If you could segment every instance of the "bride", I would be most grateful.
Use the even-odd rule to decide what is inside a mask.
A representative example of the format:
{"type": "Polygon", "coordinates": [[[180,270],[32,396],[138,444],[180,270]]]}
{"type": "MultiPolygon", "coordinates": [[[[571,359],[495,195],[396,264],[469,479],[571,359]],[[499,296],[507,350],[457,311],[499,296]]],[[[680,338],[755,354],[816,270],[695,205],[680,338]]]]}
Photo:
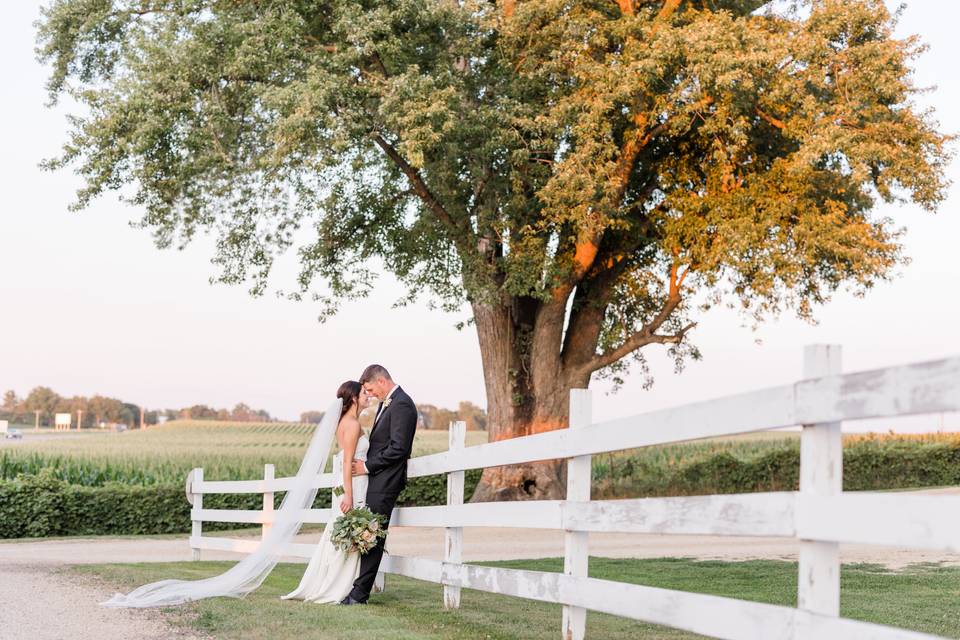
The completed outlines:
{"type": "MultiPolygon", "coordinates": [[[[142,586],[125,595],[119,593],[101,605],[119,608],[137,608],[170,606],[212,597],[243,597],[258,588],[277,563],[286,556],[286,549],[300,530],[303,511],[311,508],[317,493],[318,476],[325,466],[335,433],[344,451],[340,458],[344,479],[344,495],[340,502],[341,509],[346,508],[355,500],[362,501],[366,496],[367,478],[349,479],[350,465],[342,465],[348,446],[353,448],[352,457],[364,456],[369,443],[360,436],[357,414],[369,400],[358,392],[359,383],[352,382],[341,386],[341,391],[348,385],[355,391],[346,399],[339,397],[327,409],[321,422],[315,429],[297,474],[292,478],[282,504],[275,513],[273,523],[266,536],[254,551],[223,573],[212,577],[198,580],[182,580],[168,579],[142,586]]],[[[321,544],[316,553],[326,559],[314,558],[300,587],[308,587],[311,595],[319,594],[318,587],[332,594],[334,586],[353,581],[358,559],[339,556],[330,550],[325,553],[321,544]],[[334,561],[340,562],[347,569],[331,570],[334,561]],[[323,577],[315,581],[306,579],[322,573],[323,577]]],[[[290,596],[300,593],[300,588],[290,596]]]]}
{"type": "Polygon", "coordinates": [[[334,459],[333,472],[336,483],[331,502],[333,506],[331,520],[326,527],[297,589],[281,599],[294,599],[320,603],[339,603],[351,590],[359,572],[360,554],[356,552],[344,552],[331,543],[332,522],[335,517],[365,503],[368,480],[366,475],[352,476],[350,460],[365,460],[369,442],[362,433],[358,416],[370,403],[370,397],[363,391],[359,382],[349,381],[342,384],[337,393],[343,404],[336,432],[336,438],[341,450],[334,459]],[[338,497],[338,488],[342,489],[342,494],[338,497]]]}

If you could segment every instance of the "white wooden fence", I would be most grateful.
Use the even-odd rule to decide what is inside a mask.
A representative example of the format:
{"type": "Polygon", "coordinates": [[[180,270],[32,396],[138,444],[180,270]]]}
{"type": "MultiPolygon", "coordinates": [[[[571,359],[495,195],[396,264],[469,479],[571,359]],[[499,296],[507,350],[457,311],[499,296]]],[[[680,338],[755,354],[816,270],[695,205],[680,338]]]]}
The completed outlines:
{"type": "MultiPolygon", "coordinates": [[[[568,640],[584,638],[587,609],[727,639],[920,639],[934,636],[839,617],[839,543],[860,543],[960,552],[960,496],[926,496],[842,491],[841,421],[960,410],[960,357],[864,372],[840,375],[840,347],[814,344],[804,351],[804,379],[796,383],[601,423],[592,423],[589,391],[571,391],[570,428],[465,448],[463,422],[450,427],[450,451],[410,459],[409,477],[448,474],[448,505],[396,508],[391,526],[446,527],[444,560],[385,555],[381,570],[444,585],[443,606],[459,608],[461,587],[563,605],[561,637],[568,640]],[[620,532],[784,537],[800,539],[798,608],[588,578],[588,532],[620,532]],[[802,424],[800,492],[590,501],[591,455],[646,446],[793,426],[802,424]],[[551,528],[565,531],[564,573],[554,573],[479,566],[461,563],[463,527],[551,528]],[[567,500],[463,504],[464,470],[549,459],[568,458],[567,500]]],[[[202,521],[271,524],[273,493],[288,488],[291,478],[274,478],[272,465],[267,465],[264,480],[208,482],[197,468],[188,482],[194,524],[190,544],[197,558],[201,549],[250,552],[259,542],[201,536],[202,521]],[[253,511],[203,509],[202,496],[211,493],[263,493],[265,509],[253,511]]],[[[331,520],[331,509],[310,509],[303,512],[304,522],[321,523],[331,520]]],[[[311,557],[314,545],[290,544],[290,556],[311,557]]],[[[334,478],[327,474],[317,476],[317,488],[331,488],[334,478]]]]}

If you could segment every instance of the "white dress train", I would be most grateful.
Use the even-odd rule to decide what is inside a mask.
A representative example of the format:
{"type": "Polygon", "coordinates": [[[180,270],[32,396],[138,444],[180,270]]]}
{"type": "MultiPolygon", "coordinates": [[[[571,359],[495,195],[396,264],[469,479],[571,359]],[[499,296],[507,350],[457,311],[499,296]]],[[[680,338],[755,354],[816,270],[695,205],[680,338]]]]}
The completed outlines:
{"type": "MultiPolygon", "coordinates": [[[[338,603],[349,594],[359,572],[360,556],[358,552],[343,552],[331,543],[332,523],[341,513],[339,506],[344,497],[333,495],[331,502],[332,508],[332,515],[312,556],[298,587],[291,593],[281,597],[283,599],[295,599],[318,603],[338,603]]],[[[369,476],[361,475],[352,477],[354,507],[365,503],[369,476]]],[[[343,451],[334,457],[333,473],[339,487],[343,485],[343,451]]],[[[365,435],[359,438],[354,458],[365,461],[369,443],[365,435]]]]}
{"type": "Polygon", "coordinates": [[[285,554],[286,547],[296,536],[301,526],[303,509],[310,509],[318,492],[314,486],[317,475],[325,466],[341,412],[342,400],[336,399],[326,411],[324,417],[314,431],[299,469],[289,486],[280,508],[275,512],[274,521],[266,536],[253,552],[219,575],[199,580],[164,580],[142,586],[127,594],[117,594],[102,605],[110,607],[151,607],[170,606],[212,597],[242,597],[258,588],[263,581],[285,554]]]}

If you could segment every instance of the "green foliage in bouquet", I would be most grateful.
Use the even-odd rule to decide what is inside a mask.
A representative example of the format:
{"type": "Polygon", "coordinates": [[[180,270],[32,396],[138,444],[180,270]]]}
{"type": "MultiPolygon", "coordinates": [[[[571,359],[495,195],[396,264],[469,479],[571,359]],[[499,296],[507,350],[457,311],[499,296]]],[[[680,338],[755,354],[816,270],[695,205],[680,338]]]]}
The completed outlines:
{"type": "Polygon", "coordinates": [[[374,513],[365,507],[358,507],[348,511],[333,523],[332,543],[339,549],[346,552],[358,552],[362,555],[368,553],[377,543],[381,539],[385,538],[387,533],[385,529],[386,517],[374,513]]]}

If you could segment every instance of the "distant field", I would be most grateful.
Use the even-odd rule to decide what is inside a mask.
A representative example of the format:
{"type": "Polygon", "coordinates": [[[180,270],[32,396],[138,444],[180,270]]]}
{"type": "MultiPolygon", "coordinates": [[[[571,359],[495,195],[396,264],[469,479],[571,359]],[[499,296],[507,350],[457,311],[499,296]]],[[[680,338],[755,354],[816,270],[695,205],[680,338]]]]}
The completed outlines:
{"type": "MultiPolygon", "coordinates": [[[[142,430],[119,433],[86,430],[56,439],[43,433],[33,436],[28,433],[22,443],[0,450],[0,479],[13,478],[19,473],[36,473],[42,468],[53,468],[58,476],[72,484],[97,486],[110,482],[145,485],[182,483],[191,468],[203,467],[207,480],[253,479],[262,476],[264,463],[275,464],[277,476],[294,475],[315,426],[301,423],[250,423],[182,420],[142,430]]],[[[418,430],[413,455],[423,455],[448,449],[447,431],[418,430]]],[[[487,441],[487,432],[467,432],[468,446],[487,441]]]]}
{"type": "MultiPolygon", "coordinates": [[[[38,474],[44,468],[71,485],[100,486],[113,482],[131,485],[181,485],[190,469],[203,466],[207,480],[235,480],[262,477],[264,463],[273,463],[279,476],[295,474],[314,426],[300,423],[247,423],[187,420],[125,433],[97,432],[28,435],[19,444],[0,448],[0,479],[9,479],[21,474],[38,474]]],[[[593,457],[594,494],[597,498],[793,490],[798,477],[799,431],[776,431],[643,448],[593,457]]],[[[879,489],[960,484],[960,433],[916,435],[845,435],[845,482],[848,489],[879,489]]],[[[439,430],[419,430],[414,448],[415,456],[447,450],[448,432],[439,430]]],[[[467,432],[468,447],[488,441],[486,432],[467,432]]],[[[476,472],[470,472],[469,491],[478,477],[476,472]]]]}

